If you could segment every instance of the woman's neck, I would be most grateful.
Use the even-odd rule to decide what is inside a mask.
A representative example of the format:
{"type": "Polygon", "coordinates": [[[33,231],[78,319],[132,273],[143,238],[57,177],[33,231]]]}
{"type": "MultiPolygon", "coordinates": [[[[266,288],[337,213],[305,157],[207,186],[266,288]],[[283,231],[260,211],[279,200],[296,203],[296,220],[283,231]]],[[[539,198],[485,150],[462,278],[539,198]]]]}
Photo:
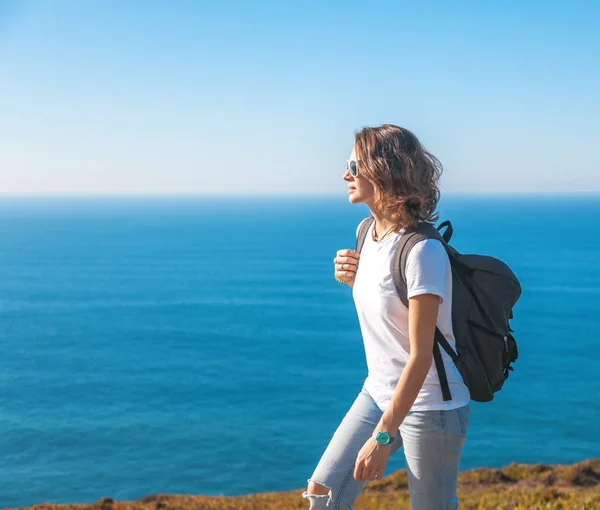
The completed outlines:
{"type": "Polygon", "coordinates": [[[386,216],[375,210],[371,210],[372,215],[375,219],[375,223],[374,227],[377,239],[381,239],[390,229],[395,230],[396,225],[391,219],[391,218],[386,216]]]}

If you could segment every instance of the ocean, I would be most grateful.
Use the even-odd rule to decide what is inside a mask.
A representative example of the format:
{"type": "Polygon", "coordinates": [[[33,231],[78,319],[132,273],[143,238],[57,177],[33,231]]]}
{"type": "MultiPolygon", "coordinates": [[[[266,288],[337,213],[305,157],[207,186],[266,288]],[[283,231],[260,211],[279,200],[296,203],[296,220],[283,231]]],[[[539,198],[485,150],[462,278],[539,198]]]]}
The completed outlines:
{"type": "MultiPolygon", "coordinates": [[[[332,261],[337,249],[353,247],[356,225],[368,213],[364,206],[349,206],[345,196],[332,197],[0,198],[0,507],[12,507],[43,503],[90,503],[104,497],[131,501],[153,493],[227,495],[302,489],[341,419],[359,392],[366,374],[364,351],[350,289],[334,282],[332,261]]],[[[490,404],[472,404],[472,420],[462,462],[463,469],[483,466],[500,467],[512,462],[569,463],[600,455],[600,196],[451,196],[440,202],[440,220],[452,220],[455,232],[452,244],[461,252],[485,253],[501,258],[514,270],[524,288],[512,324],[521,355],[504,388],[490,404]]],[[[403,454],[392,457],[386,473],[404,467],[403,454]]]]}

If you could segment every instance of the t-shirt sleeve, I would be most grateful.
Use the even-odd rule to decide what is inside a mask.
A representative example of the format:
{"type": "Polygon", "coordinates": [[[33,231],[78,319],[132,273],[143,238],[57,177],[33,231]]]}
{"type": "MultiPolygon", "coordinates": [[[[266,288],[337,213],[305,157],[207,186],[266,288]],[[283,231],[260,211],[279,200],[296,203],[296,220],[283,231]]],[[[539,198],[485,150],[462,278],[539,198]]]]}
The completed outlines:
{"type": "Polygon", "coordinates": [[[408,297],[409,298],[424,294],[432,294],[440,297],[440,303],[442,303],[445,297],[446,278],[448,271],[448,256],[443,245],[439,240],[433,239],[427,239],[415,245],[411,250],[407,259],[406,274],[408,297]]]}

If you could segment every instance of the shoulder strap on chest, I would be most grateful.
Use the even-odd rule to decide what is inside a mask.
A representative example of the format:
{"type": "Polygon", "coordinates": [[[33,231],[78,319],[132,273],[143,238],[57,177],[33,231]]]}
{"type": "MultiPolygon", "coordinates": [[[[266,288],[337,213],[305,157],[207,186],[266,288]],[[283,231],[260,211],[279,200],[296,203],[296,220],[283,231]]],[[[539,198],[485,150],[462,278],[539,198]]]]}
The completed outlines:
{"type": "Polygon", "coordinates": [[[374,221],[374,219],[372,216],[367,218],[361,222],[357,236],[355,252],[356,251],[360,253],[364,244],[368,231],[374,221]]]}

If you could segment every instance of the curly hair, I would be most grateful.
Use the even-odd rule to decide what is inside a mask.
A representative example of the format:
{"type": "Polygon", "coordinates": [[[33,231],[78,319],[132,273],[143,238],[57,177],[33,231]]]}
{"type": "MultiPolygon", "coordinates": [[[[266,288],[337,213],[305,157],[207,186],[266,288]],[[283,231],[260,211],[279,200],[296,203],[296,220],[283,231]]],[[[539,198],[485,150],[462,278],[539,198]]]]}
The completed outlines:
{"type": "Polygon", "coordinates": [[[390,124],[385,124],[378,127],[365,127],[356,134],[355,147],[358,163],[359,175],[369,180],[375,187],[375,205],[380,213],[391,218],[398,230],[402,228],[409,229],[415,227],[419,221],[435,222],[438,218],[436,211],[440,196],[438,185],[443,169],[442,165],[437,158],[425,150],[415,135],[406,129],[390,124]]]}

